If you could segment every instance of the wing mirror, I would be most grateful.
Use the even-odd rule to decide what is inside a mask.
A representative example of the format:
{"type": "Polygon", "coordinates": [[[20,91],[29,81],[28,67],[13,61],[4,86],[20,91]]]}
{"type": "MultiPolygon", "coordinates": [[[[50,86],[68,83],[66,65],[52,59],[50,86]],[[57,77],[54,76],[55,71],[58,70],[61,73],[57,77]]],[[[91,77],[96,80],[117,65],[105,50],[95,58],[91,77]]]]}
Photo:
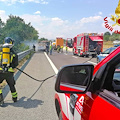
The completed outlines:
{"type": "Polygon", "coordinates": [[[62,67],[59,71],[56,79],[55,89],[57,92],[64,93],[85,93],[88,89],[92,80],[92,78],[94,67],[92,64],[78,64],[74,65],[70,65],[62,67]]]}

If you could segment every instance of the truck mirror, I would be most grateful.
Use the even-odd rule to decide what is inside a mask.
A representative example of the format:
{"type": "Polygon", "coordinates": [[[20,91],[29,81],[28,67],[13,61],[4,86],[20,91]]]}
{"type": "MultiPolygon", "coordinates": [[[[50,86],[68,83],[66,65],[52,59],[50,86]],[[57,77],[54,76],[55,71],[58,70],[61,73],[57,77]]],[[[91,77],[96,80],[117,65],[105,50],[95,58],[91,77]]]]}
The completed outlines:
{"type": "Polygon", "coordinates": [[[63,69],[59,70],[56,80],[55,89],[57,92],[64,93],[85,93],[88,89],[92,80],[92,78],[94,67],[92,64],[78,64],[74,65],[70,65],[62,67],[62,68],[63,69]]]}

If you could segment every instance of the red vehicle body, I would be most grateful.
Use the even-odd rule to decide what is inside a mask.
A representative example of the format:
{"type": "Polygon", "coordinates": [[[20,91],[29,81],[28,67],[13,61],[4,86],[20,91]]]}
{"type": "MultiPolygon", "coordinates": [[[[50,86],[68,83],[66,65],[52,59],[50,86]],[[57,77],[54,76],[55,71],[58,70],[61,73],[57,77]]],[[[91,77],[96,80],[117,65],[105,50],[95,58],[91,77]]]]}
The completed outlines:
{"type": "Polygon", "coordinates": [[[76,55],[74,54],[81,56],[87,56],[91,55],[95,56],[96,54],[95,49],[98,43],[99,44],[101,45],[101,53],[103,49],[103,34],[91,33],[83,33],[81,34],[80,34],[75,37],[74,36],[73,47],[73,54],[76,55]]]}
{"type": "MultiPolygon", "coordinates": [[[[60,69],[56,79],[55,89],[56,91],[55,98],[55,104],[57,113],[59,117],[59,119],[64,120],[119,120],[120,118],[120,67],[120,47],[118,47],[111,53],[94,67],[92,64],[69,65],[60,69]],[[83,86],[80,82],[82,78],[83,77],[79,77],[79,80],[76,85],[77,78],[76,80],[75,78],[71,84],[70,81],[71,77],[69,77],[72,73],[72,72],[68,74],[63,74],[66,72],[73,67],[75,71],[76,68],[89,68],[88,72],[86,75],[90,74],[92,76],[87,77],[87,79],[88,83],[83,86]],[[67,80],[68,78],[68,81],[64,81],[67,80]],[[86,87],[85,88],[85,89],[82,88],[86,87]]],[[[78,73],[74,74],[76,79],[78,73]]],[[[83,71],[80,73],[84,73],[83,71]]]]}

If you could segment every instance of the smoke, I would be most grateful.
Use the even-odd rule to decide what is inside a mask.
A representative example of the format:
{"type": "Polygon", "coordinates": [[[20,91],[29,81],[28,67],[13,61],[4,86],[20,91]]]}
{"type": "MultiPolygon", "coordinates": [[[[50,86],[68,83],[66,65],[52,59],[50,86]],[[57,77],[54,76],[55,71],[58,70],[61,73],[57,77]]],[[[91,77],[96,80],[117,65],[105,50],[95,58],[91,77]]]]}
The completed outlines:
{"type": "Polygon", "coordinates": [[[30,49],[34,48],[33,47],[34,44],[36,48],[36,51],[38,51],[38,41],[31,40],[33,41],[24,41],[23,43],[28,46],[29,46],[30,49]]]}

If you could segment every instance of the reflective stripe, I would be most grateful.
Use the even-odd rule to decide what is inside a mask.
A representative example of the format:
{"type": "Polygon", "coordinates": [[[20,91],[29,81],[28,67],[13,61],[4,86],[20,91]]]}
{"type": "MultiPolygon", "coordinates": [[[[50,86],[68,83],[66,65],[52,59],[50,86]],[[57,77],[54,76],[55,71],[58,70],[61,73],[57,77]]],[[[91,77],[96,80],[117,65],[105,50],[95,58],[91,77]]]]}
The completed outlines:
{"type": "Polygon", "coordinates": [[[0,66],[0,70],[4,70],[1,68],[0,66]]]}
{"type": "MultiPolygon", "coordinates": [[[[10,72],[14,72],[14,71],[12,67],[11,67],[7,70],[10,72]]],[[[15,57],[15,54],[13,54],[12,56],[11,54],[11,59],[10,63],[12,63],[13,57],[15,57]]]]}
{"type": "Polygon", "coordinates": [[[15,54],[14,53],[11,57],[11,62],[10,60],[11,64],[14,56],[15,58],[15,54]]]}
{"type": "Polygon", "coordinates": [[[2,93],[2,89],[0,89],[0,95],[2,93]]]}
{"type": "MultiPolygon", "coordinates": [[[[0,61],[1,63],[2,53],[2,52],[0,52],[0,61]]],[[[4,70],[1,68],[0,66],[0,70],[4,70]]]]}
{"type": "Polygon", "coordinates": [[[13,68],[11,67],[7,70],[10,72],[14,72],[13,68]]]}
{"type": "Polygon", "coordinates": [[[13,92],[15,93],[11,93],[13,98],[16,98],[17,96],[17,92],[13,92]]]}

